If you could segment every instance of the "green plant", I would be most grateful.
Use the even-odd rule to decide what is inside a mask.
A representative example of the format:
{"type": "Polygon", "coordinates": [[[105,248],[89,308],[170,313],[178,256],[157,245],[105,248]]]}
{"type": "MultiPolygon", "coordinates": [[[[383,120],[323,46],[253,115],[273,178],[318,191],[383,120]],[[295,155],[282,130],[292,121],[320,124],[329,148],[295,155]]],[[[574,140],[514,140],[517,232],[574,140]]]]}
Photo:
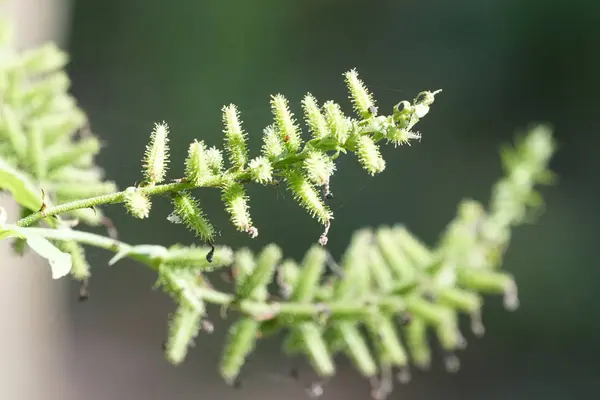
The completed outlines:
{"type": "Polygon", "coordinates": [[[0,239],[16,238],[16,249],[23,252],[25,244],[49,260],[55,279],[68,274],[86,283],[90,273],[83,246],[100,247],[115,253],[111,265],[126,257],[139,261],[158,273],[157,284],[179,305],[171,320],[165,355],[174,365],[182,362],[201,329],[212,330],[206,316],[206,304],[216,304],[240,314],[230,329],[220,368],[222,376],[232,385],[259,337],[285,331],[284,351],[308,356],[317,373],[325,379],[335,374],[334,353],[346,353],[363,376],[372,379],[375,397],[385,397],[391,390],[393,368],[400,369],[405,380],[409,362],[426,369],[431,357],[426,335],[429,328],[435,331],[441,346],[448,353],[447,368],[457,368],[457,360],[453,355],[465,342],[458,326],[458,313],[470,313],[475,334],[484,334],[481,320],[482,294],[504,293],[506,307],[513,310],[518,304],[516,285],[511,276],[498,270],[513,226],[523,223],[542,203],[533,187],[536,183],[549,183],[552,177],[546,167],[555,147],[548,127],[536,126],[512,148],[505,148],[502,161],[507,175],[495,185],[488,210],[473,200],[464,200],[436,247],[426,246],[401,225],[356,232],[338,267],[324,247],[332,215],[323,199],[330,196],[329,186],[338,155],[355,152],[361,164],[372,176],[386,167],[377,147],[381,140],[400,145],[420,136],[411,129],[427,113],[437,92],[423,92],[412,102],[404,101],[395,106],[390,116],[380,116],[369,93],[353,70],[344,75],[359,119],[345,116],[338,105],[330,100],[320,108],[312,95],[304,97],[303,106],[311,137],[305,144],[285,98],[279,94],[271,99],[275,122],[264,130],[262,155],[250,160],[236,107],[224,106],[225,148],[230,167],[223,168],[223,152],[198,140],[190,144],[185,177],[165,183],[168,160],[168,127],[157,123],[144,157],[144,182],[118,192],[113,183],[105,181],[92,159],[99,149],[98,141],[86,128],[85,116],[67,93],[68,78],[61,69],[67,57],[51,45],[21,55],[7,47],[7,32],[1,31],[2,53],[0,60],[0,189],[9,190],[23,212],[17,223],[9,224],[4,209],[0,208],[0,239]],[[191,191],[197,188],[218,188],[235,227],[255,237],[258,233],[249,215],[246,183],[272,184],[279,179],[285,181],[299,203],[326,228],[300,263],[286,259],[276,244],[268,245],[256,254],[246,248],[235,251],[225,246],[214,246],[215,231],[191,191]],[[130,245],[114,238],[73,229],[77,219],[94,226],[106,221],[96,206],[123,203],[134,217],[145,218],[149,216],[152,196],[168,194],[175,208],[170,222],[185,223],[205,245],[189,246],[130,245]],[[229,293],[216,291],[204,273],[229,266],[234,286],[229,293]],[[276,275],[280,291],[277,300],[267,288],[276,275]]]}

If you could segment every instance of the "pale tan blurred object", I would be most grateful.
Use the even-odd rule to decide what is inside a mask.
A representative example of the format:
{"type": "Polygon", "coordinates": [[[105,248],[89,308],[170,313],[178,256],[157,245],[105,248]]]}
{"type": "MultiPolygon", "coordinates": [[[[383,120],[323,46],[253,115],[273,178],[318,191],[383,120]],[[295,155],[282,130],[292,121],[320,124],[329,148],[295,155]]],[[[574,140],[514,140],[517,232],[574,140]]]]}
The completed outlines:
{"type": "MultiPolygon", "coordinates": [[[[69,278],[58,281],[53,281],[47,264],[30,252],[23,258],[14,255],[8,241],[0,241],[0,400],[62,400],[75,399],[73,386],[70,382],[69,361],[68,300],[66,290],[69,278]]],[[[9,19],[15,27],[15,45],[20,49],[32,47],[49,40],[64,44],[68,26],[68,2],[64,0],[10,0],[0,2],[0,17],[9,19]]],[[[6,209],[11,222],[17,218],[17,208],[9,195],[0,195],[0,205],[6,209]]]]}

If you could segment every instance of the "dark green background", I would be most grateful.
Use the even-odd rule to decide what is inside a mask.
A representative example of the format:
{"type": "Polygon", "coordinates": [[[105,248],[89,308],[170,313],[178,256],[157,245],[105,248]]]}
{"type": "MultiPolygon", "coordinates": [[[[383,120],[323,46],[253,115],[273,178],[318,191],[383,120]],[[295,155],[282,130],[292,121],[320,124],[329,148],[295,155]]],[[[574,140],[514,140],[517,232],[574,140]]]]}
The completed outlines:
{"type": "MultiPolygon", "coordinates": [[[[330,235],[330,250],[338,257],[356,228],[402,222],[430,243],[434,243],[464,196],[487,202],[492,184],[500,175],[498,146],[535,121],[553,124],[560,149],[551,166],[561,176],[558,185],[543,191],[548,207],[538,224],[517,230],[504,267],[517,277],[523,306],[515,313],[504,312],[500,299],[491,298],[485,308],[486,337],[476,340],[469,332],[469,348],[461,354],[462,368],[456,376],[444,372],[440,355],[430,373],[417,373],[411,385],[396,387],[393,399],[566,399],[594,396],[599,380],[597,332],[600,321],[596,295],[600,266],[597,257],[599,170],[600,50],[600,5],[593,1],[492,0],[318,1],[98,1],[75,1],[69,48],[74,92],[90,115],[93,128],[107,144],[98,161],[122,188],[140,179],[140,160],[153,123],[165,119],[172,129],[172,176],[181,174],[188,143],[196,137],[212,145],[222,145],[221,106],[232,102],[239,106],[254,155],[260,148],[262,128],[270,123],[269,95],[280,92],[287,96],[298,115],[301,97],[309,90],[321,100],[334,99],[350,110],[341,73],[356,66],[384,111],[424,89],[443,89],[430,113],[418,126],[424,139],[410,147],[384,149],[387,171],[370,179],[352,157],[343,157],[333,183],[335,220],[330,235]]],[[[220,323],[212,336],[201,335],[185,366],[174,369],[163,360],[160,347],[166,328],[166,316],[173,306],[165,296],[150,289],[155,276],[138,265],[124,261],[112,268],[105,267],[106,253],[90,252],[95,266],[91,300],[84,305],[73,305],[77,376],[91,388],[85,399],[181,399],[304,398],[302,385],[284,379],[289,363],[274,342],[262,344],[243,374],[247,384],[241,392],[229,388],[218,378],[216,368],[226,326],[220,323]]],[[[216,191],[200,195],[208,211],[223,233],[220,241],[236,248],[247,246],[256,249],[274,240],[289,256],[298,258],[320,235],[320,226],[308,217],[283,189],[251,187],[251,211],[261,235],[254,241],[230,228],[216,191]]],[[[190,243],[194,239],[185,229],[167,222],[168,203],[155,202],[151,221],[135,221],[116,206],[105,210],[117,222],[122,240],[138,243],[190,243]]],[[[325,399],[368,399],[368,386],[343,360],[339,375],[326,388],[325,399]]],[[[310,370],[302,366],[302,384],[311,382],[310,370]]]]}

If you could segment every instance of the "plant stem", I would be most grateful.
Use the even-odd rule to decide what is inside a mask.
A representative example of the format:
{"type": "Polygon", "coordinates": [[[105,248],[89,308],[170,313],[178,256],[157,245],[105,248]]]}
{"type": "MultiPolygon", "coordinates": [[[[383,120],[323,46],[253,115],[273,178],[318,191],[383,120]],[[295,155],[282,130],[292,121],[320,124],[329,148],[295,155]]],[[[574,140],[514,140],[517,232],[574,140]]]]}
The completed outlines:
{"type": "MultiPolygon", "coordinates": [[[[354,303],[342,302],[322,303],[316,302],[312,303],[292,302],[265,302],[248,299],[239,301],[235,295],[219,291],[207,286],[199,286],[189,287],[189,282],[178,278],[173,271],[161,271],[162,276],[180,289],[185,296],[193,296],[188,299],[189,304],[194,304],[201,300],[213,304],[232,307],[246,315],[260,319],[269,319],[278,316],[285,318],[312,318],[323,314],[338,318],[363,318],[375,310],[383,308],[397,314],[405,310],[405,305],[400,297],[387,295],[374,298],[367,302],[362,301],[354,303]]],[[[104,249],[116,253],[122,252],[135,248],[132,245],[96,234],[68,229],[57,229],[30,227],[20,229],[51,240],[66,241],[74,241],[82,244],[104,249]]],[[[156,271],[156,263],[151,257],[133,252],[126,256],[140,262],[156,271]]]]}
{"type": "MultiPolygon", "coordinates": [[[[115,193],[74,201],[60,205],[46,208],[42,211],[36,212],[17,221],[16,225],[20,227],[27,227],[39,221],[44,218],[80,209],[91,208],[108,204],[119,204],[125,201],[126,192],[124,190],[115,193]]],[[[136,188],[141,193],[150,196],[171,192],[175,192],[196,187],[192,184],[188,183],[169,183],[165,184],[136,188]]]]}
{"type": "MultiPolygon", "coordinates": [[[[70,202],[56,206],[44,208],[44,209],[33,213],[17,221],[16,225],[20,227],[28,227],[45,218],[80,209],[92,208],[104,205],[125,203],[126,197],[126,190],[113,193],[70,202]]],[[[187,182],[178,182],[148,186],[137,187],[136,190],[141,194],[149,196],[178,192],[183,190],[201,187],[220,187],[226,182],[245,182],[248,178],[246,170],[236,171],[237,172],[228,171],[221,175],[218,179],[212,180],[200,186],[187,182]]],[[[279,161],[277,165],[281,168],[286,165],[293,165],[301,162],[306,158],[306,154],[301,154],[287,157],[279,161]]]]}

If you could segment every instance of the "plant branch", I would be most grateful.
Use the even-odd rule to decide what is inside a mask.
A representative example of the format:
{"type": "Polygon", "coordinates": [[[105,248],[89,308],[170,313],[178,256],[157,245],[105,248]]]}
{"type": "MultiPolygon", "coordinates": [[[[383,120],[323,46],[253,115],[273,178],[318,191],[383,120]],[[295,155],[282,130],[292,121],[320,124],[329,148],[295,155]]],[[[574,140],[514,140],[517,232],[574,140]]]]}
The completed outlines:
{"type": "MultiPolygon", "coordinates": [[[[88,208],[92,208],[104,205],[125,203],[126,199],[126,190],[113,193],[70,202],[56,206],[43,209],[19,220],[16,224],[21,227],[27,227],[47,217],[54,216],[68,212],[88,208]]],[[[171,192],[176,192],[194,187],[194,185],[187,183],[170,183],[145,187],[140,187],[135,189],[138,193],[149,196],[163,194],[171,192]]]]}
{"type": "MultiPolygon", "coordinates": [[[[242,313],[255,318],[266,319],[276,316],[283,318],[312,318],[324,312],[334,318],[365,318],[374,310],[383,308],[397,314],[405,310],[404,304],[399,296],[392,295],[376,296],[353,304],[345,301],[339,301],[316,303],[307,303],[288,301],[273,301],[269,302],[246,299],[239,299],[234,295],[216,290],[208,286],[188,288],[185,280],[178,279],[176,272],[161,269],[160,274],[183,293],[193,294],[194,298],[187,299],[190,304],[200,300],[212,304],[226,306],[232,306],[242,313]]],[[[73,242],[107,250],[114,253],[127,253],[126,257],[142,263],[156,272],[159,263],[153,257],[132,251],[136,246],[124,242],[92,233],[68,229],[57,229],[28,227],[19,229],[22,233],[37,235],[50,240],[73,242]]]]}

